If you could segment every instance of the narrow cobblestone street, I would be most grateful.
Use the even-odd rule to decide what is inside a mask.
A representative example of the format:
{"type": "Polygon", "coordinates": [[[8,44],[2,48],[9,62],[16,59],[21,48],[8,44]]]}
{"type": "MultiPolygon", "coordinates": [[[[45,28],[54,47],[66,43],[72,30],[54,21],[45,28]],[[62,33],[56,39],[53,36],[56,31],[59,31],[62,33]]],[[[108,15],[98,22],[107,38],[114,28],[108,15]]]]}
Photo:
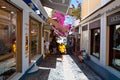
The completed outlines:
{"type": "Polygon", "coordinates": [[[68,55],[64,55],[64,59],[65,60],[61,61],[60,55],[50,55],[50,56],[43,60],[41,64],[39,66],[39,70],[38,72],[33,74],[28,74],[30,75],[26,76],[25,80],[103,80],[98,76],[84,63],[80,63],[76,56],[72,55],[73,56],[68,55]]]}

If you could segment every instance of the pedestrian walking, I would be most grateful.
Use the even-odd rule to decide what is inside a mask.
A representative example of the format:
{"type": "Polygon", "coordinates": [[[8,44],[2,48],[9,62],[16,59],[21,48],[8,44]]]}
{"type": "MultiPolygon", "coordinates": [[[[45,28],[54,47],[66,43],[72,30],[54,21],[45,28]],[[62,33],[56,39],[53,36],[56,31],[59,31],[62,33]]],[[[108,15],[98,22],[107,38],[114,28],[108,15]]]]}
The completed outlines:
{"type": "Polygon", "coordinates": [[[56,41],[53,41],[53,47],[52,45],[53,50],[53,54],[56,54],[57,52],[57,45],[56,41]]]}
{"type": "Polygon", "coordinates": [[[45,43],[46,52],[48,55],[49,51],[49,42],[47,40],[45,43]]]}
{"type": "Polygon", "coordinates": [[[62,42],[59,46],[59,50],[61,55],[62,62],[63,60],[63,55],[66,54],[66,48],[64,44],[62,42]]]}

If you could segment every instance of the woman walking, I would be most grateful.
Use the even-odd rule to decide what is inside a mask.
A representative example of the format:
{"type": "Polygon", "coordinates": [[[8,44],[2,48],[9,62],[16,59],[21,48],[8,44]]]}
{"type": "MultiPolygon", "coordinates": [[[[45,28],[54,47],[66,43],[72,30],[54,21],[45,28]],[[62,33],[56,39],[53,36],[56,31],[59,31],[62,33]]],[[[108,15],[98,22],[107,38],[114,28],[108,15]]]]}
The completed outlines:
{"type": "Polygon", "coordinates": [[[62,42],[59,46],[59,50],[61,55],[62,62],[63,60],[63,55],[66,54],[66,48],[64,44],[62,42]]]}

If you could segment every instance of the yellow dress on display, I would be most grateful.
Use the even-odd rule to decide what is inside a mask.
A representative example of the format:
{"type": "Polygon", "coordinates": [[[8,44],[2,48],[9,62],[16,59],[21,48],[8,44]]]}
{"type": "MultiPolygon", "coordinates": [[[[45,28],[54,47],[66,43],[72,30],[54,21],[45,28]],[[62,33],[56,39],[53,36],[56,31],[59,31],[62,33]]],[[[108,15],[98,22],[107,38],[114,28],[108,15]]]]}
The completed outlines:
{"type": "Polygon", "coordinates": [[[13,44],[13,52],[16,53],[16,44],[13,44]]]}

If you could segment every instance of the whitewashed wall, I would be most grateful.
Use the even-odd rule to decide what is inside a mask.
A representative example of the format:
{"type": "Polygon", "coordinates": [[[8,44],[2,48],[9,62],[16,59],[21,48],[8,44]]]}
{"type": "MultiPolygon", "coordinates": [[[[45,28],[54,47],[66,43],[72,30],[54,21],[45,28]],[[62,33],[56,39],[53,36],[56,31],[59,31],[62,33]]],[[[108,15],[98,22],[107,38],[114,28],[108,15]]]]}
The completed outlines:
{"type": "MultiPolygon", "coordinates": [[[[97,58],[91,55],[91,60],[97,64],[105,68],[110,72],[114,74],[118,77],[120,77],[120,72],[108,65],[109,59],[109,27],[107,25],[107,16],[108,16],[117,12],[120,11],[120,8],[116,8],[116,7],[120,7],[120,4],[117,3],[120,3],[120,0],[116,0],[114,1],[108,5],[106,6],[102,9],[98,11],[92,15],[88,18],[87,17],[86,21],[90,19],[94,17],[99,14],[101,14],[101,18],[100,16],[101,22],[101,27],[100,42],[100,59],[97,58]],[[107,11],[112,11],[107,13],[106,14],[107,11]]],[[[100,0],[102,1],[101,5],[104,5],[110,1],[112,0],[100,0]]],[[[82,45],[83,43],[82,38],[81,43],[82,48],[83,46],[82,45]]],[[[81,37],[83,34],[81,30],[81,32],[81,37]]],[[[86,22],[85,21],[83,22],[82,23],[86,22]]]]}
{"type": "Polygon", "coordinates": [[[83,42],[82,40],[83,43],[82,48],[88,49],[88,30],[81,32],[84,34],[82,35],[83,39],[82,38],[83,42]]]}
{"type": "MultiPolygon", "coordinates": [[[[29,37],[29,32],[26,31],[29,31],[29,13],[24,10],[23,11],[23,23],[22,36],[22,70],[23,74],[28,68],[29,66],[29,55],[28,54],[30,53],[26,53],[25,50],[25,42],[26,38],[25,40],[26,34],[27,32],[29,37]],[[27,30],[26,28],[27,26],[27,30]]],[[[29,43],[29,42],[28,41],[28,43],[29,43]]]]}
{"type": "MultiPolygon", "coordinates": [[[[10,2],[19,8],[22,9],[23,13],[23,17],[22,15],[23,19],[22,24],[22,73],[18,73],[10,80],[18,80],[25,72],[30,66],[29,63],[29,52],[27,55],[25,49],[26,33],[27,33],[28,36],[29,34],[29,16],[31,16],[35,18],[37,20],[42,23],[45,23],[36,13],[23,2],[23,0],[10,0],[10,2]]],[[[42,37],[42,42],[41,43],[45,42],[44,41],[42,37]]],[[[42,49],[42,55],[43,53],[43,47],[42,49]]]]}
{"type": "Polygon", "coordinates": [[[101,30],[100,34],[101,32],[100,37],[100,63],[104,65],[106,64],[106,39],[107,35],[106,37],[107,33],[106,35],[107,28],[105,27],[107,27],[106,23],[107,25],[106,18],[106,13],[104,13],[101,17],[101,30]]]}
{"type": "Polygon", "coordinates": [[[89,31],[88,30],[84,31],[82,31],[82,26],[80,30],[81,30],[81,43],[80,47],[82,51],[83,48],[87,50],[88,53],[88,48],[89,42],[88,37],[89,39],[89,31]]]}
{"type": "MultiPolygon", "coordinates": [[[[116,9],[116,10],[110,13],[106,14],[106,11],[110,10],[116,7],[116,6],[120,6],[120,4],[117,3],[120,3],[120,0],[117,0],[111,3],[111,4],[107,6],[103,9],[100,11],[102,15],[101,18],[101,34],[100,39],[101,37],[100,41],[101,45],[100,43],[100,63],[103,65],[107,65],[108,63],[108,59],[107,59],[109,56],[109,48],[106,48],[110,46],[108,45],[109,43],[109,39],[106,38],[110,38],[107,36],[110,35],[106,32],[108,31],[107,24],[107,16],[116,12],[120,11],[120,9],[116,9]]],[[[109,2],[110,1],[112,0],[101,0],[103,1],[102,4],[105,3],[109,2]]]]}

